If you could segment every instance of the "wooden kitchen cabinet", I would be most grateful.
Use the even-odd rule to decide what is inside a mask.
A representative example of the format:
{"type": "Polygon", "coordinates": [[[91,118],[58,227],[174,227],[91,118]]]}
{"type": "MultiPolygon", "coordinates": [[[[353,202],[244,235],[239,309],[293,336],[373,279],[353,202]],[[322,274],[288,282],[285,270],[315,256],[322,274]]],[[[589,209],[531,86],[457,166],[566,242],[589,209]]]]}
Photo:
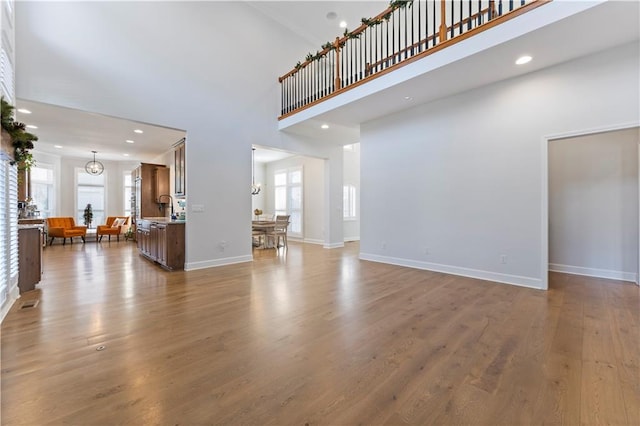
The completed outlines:
{"type": "Polygon", "coordinates": [[[138,246],[140,254],[153,261],[156,262],[166,269],[171,270],[183,269],[185,260],[185,223],[170,222],[146,220],[139,220],[137,224],[138,246]]]}
{"type": "Polygon", "coordinates": [[[28,227],[26,228],[19,228],[18,233],[18,264],[19,270],[18,285],[20,294],[35,289],[35,285],[40,282],[42,273],[42,229],[39,227],[28,227]]]}

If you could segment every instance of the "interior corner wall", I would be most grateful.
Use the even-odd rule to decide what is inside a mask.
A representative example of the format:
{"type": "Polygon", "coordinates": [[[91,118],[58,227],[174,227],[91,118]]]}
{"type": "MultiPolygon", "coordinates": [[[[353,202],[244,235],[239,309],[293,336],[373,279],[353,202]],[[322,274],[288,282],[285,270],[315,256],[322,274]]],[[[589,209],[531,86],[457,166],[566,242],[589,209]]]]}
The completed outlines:
{"type": "Polygon", "coordinates": [[[361,259],[385,262],[537,288],[546,288],[546,266],[541,270],[545,230],[543,222],[543,184],[546,180],[546,152],[543,147],[545,136],[628,123],[637,123],[639,119],[639,46],[636,42],[423,105],[364,124],[361,129],[361,209],[368,213],[361,217],[361,259]]]}
{"type": "Polygon", "coordinates": [[[549,270],[580,274],[635,282],[638,266],[638,146],[640,139],[639,127],[612,132],[598,133],[585,136],[549,141],[549,270]]]}

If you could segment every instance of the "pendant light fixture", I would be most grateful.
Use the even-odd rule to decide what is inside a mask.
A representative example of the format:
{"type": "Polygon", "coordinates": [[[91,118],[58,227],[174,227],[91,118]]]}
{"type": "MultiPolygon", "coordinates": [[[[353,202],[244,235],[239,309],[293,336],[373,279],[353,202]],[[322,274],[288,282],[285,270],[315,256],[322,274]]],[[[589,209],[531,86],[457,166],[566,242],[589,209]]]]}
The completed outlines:
{"type": "Polygon", "coordinates": [[[257,195],[260,193],[261,187],[260,183],[256,184],[255,181],[255,152],[256,148],[252,146],[252,177],[251,194],[253,195],[257,195]]]}
{"type": "Polygon", "coordinates": [[[97,151],[92,151],[93,155],[93,161],[90,161],[86,163],[85,168],[86,172],[91,175],[96,176],[100,175],[103,173],[104,169],[104,165],[96,160],[96,155],[97,151]]]}

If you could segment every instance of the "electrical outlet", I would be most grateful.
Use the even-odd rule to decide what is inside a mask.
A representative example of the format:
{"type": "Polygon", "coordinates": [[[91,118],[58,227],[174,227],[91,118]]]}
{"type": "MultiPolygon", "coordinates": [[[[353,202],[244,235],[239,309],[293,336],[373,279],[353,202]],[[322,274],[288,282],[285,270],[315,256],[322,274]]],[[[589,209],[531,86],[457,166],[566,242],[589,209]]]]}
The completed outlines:
{"type": "Polygon", "coordinates": [[[507,264],[507,255],[501,255],[500,258],[500,263],[503,264],[507,264]]]}
{"type": "Polygon", "coordinates": [[[219,244],[220,250],[221,251],[225,251],[225,249],[227,246],[227,242],[223,240],[222,241],[221,240],[219,244]]]}
{"type": "Polygon", "coordinates": [[[430,255],[430,251],[428,247],[424,247],[424,250],[423,248],[424,255],[430,255]]]}
{"type": "Polygon", "coordinates": [[[382,242],[381,245],[381,249],[384,250],[386,249],[386,242],[382,242]]]}

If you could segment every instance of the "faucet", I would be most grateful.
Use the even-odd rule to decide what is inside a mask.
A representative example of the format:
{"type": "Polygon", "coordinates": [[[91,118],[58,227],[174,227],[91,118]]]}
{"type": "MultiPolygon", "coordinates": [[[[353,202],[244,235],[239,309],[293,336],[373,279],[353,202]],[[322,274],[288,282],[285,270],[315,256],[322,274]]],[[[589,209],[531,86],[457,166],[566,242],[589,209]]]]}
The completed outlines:
{"type": "Polygon", "coordinates": [[[163,197],[168,197],[170,200],[171,214],[171,218],[174,218],[174,211],[173,200],[172,196],[167,194],[163,194],[158,197],[158,200],[159,208],[162,209],[162,205],[166,203],[161,202],[163,197]]]}

